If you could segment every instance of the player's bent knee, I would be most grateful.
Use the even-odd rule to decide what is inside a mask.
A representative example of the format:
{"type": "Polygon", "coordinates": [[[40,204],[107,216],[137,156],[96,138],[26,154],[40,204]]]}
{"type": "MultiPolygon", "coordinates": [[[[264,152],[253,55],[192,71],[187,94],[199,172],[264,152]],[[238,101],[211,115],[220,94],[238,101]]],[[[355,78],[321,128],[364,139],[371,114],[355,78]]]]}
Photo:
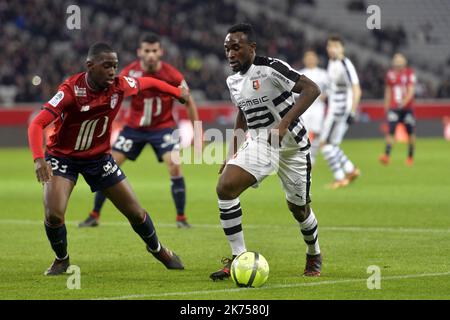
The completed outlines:
{"type": "Polygon", "coordinates": [[[216,192],[218,196],[219,199],[224,200],[231,200],[236,198],[240,195],[239,194],[234,187],[234,184],[230,181],[224,181],[220,180],[216,188],[216,192]]]}
{"type": "Polygon", "coordinates": [[[64,222],[64,220],[63,215],[58,215],[50,213],[46,213],[45,220],[48,225],[53,226],[58,226],[63,224],[64,222]]]}

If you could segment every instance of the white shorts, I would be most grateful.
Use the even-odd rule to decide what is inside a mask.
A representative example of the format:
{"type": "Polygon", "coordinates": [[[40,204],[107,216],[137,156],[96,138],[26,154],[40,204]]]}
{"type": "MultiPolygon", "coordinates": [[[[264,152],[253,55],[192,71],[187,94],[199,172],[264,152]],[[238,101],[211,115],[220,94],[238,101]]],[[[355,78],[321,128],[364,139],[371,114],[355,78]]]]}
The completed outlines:
{"type": "Polygon", "coordinates": [[[346,115],[339,117],[334,116],[330,111],[325,118],[320,140],[325,144],[340,145],[348,129],[347,119],[349,115],[346,115]]]}
{"type": "Polygon", "coordinates": [[[227,164],[238,166],[253,175],[257,181],[253,187],[257,187],[267,176],[277,173],[286,195],[286,200],[298,206],[303,206],[310,202],[311,168],[311,164],[309,150],[300,151],[300,148],[295,150],[292,149],[286,150],[274,148],[269,145],[266,138],[248,138],[234,156],[227,164]]]}
{"type": "Polygon", "coordinates": [[[321,132],[322,130],[324,118],[324,108],[313,104],[308,108],[302,116],[301,116],[308,132],[311,132],[316,134],[321,132]]]}

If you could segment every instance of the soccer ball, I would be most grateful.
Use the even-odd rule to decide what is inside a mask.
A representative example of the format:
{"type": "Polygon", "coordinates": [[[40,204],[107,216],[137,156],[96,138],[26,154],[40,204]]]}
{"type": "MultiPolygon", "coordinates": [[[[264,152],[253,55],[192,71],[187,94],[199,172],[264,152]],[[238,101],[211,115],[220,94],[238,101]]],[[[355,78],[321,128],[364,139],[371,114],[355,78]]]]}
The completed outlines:
{"type": "Polygon", "coordinates": [[[269,273],[269,266],[267,261],[260,253],[254,252],[249,251],[241,254],[236,257],[233,261],[231,267],[231,277],[233,281],[237,286],[242,287],[260,287],[267,281],[269,273]]]}

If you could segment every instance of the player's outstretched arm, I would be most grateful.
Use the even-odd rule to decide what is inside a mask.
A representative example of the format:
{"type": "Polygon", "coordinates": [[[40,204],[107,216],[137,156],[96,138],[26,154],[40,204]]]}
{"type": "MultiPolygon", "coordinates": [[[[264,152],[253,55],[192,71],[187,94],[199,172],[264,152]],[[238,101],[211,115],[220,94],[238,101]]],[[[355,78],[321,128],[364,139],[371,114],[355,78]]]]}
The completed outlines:
{"type": "Polygon", "coordinates": [[[44,158],[43,143],[43,131],[46,126],[50,124],[54,120],[55,116],[49,111],[44,109],[36,116],[30,124],[28,128],[28,137],[30,149],[32,153],[35,165],[35,171],[38,182],[43,183],[47,182],[51,179],[52,173],[51,167],[47,163],[44,158]]]}
{"type": "Polygon", "coordinates": [[[320,88],[311,80],[302,74],[291,91],[300,94],[295,104],[291,110],[282,118],[278,126],[274,127],[272,130],[272,134],[278,135],[279,143],[286,133],[290,124],[301,115],[305,112],[321,93],[320,88]]]}
{"type": "Polygon", "coordinates": [[[141,77],[136,79],[139,83],[140,90],[155,89],[161,92],[169,94],[173,96],[178,99],[182,103],[186,103],[190,96],[189,89],[181,86],[177,87],[172,86],[165,82],[154,78],[148,77],[141,77]]]}

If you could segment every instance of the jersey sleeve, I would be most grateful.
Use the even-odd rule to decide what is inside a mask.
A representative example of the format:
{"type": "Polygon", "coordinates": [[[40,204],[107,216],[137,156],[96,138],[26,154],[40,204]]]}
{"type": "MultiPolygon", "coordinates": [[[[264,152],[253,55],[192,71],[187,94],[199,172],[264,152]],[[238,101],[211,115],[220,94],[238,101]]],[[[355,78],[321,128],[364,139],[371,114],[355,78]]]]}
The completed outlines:
{"type": "Polygon", "coordinates": [[[62,84],[58,89],[57,93],[53,97],[53,98],[43,105],[43,109],[46,109],[56,117],[61,115],[67,108],[75,103],[75,101],[72,90],[70,88],[68,84],[62,84]]]}
{"type": "Polygon", "coordinates": [[[288,64],[282,61],[275,59],[269,59],[269,65],[268,63],[269,71],[268,76],[274,85],[282,90],[291,92],[301,75],[296,71],[288,64]]]}
{"type": "Polygon", "coordinates": [[[355,68],[353,64],[350,60],[346,59],[345,59],[341,61],[343,63],[346,74],[346,77],[348,84],[352,85],[356,85],[359,84],[359,79],[355,68]]]}
{"type": "Polygon", "coordinates": [[[119,85],[122,90],[123,90],[124,94],[125,97],[135,95],[139,93],[140,89],[140,84],[138,80],[136,78],[125,76],[120,75],[119,78],[119,85]]]}

